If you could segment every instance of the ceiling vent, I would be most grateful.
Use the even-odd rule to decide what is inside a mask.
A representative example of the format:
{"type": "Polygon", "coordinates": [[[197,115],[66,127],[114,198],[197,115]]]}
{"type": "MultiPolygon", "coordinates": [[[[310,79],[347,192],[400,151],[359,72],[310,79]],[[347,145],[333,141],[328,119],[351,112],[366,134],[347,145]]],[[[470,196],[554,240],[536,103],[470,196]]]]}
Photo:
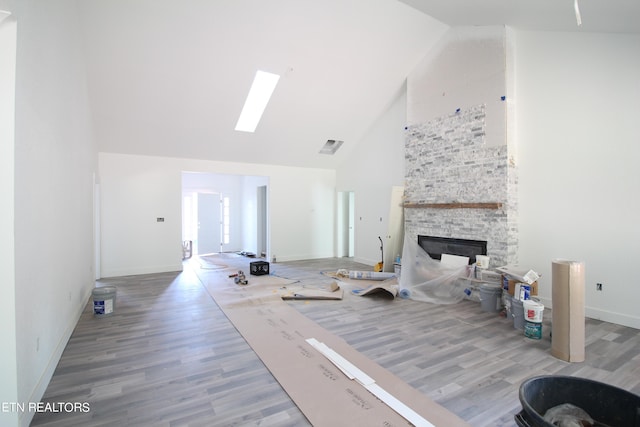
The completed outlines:
{"type": "Polygon", "coordinates": [[[335,140],[329,139],[318,153],[323,154],[333,155],[340,147],[343,143],[343,141],[341,140],[335,140]]]}

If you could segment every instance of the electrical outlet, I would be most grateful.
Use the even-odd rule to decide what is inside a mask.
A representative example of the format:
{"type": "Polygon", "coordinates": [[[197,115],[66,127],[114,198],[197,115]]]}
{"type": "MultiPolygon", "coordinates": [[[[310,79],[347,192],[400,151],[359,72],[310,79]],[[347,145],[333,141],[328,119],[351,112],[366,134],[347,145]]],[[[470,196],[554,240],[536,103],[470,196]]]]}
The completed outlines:
{"type": "Polygon", "coordinates": [[[602,283],[597,283],[596,286],[596,290],[598,291],[602,291],[602,283]]]}

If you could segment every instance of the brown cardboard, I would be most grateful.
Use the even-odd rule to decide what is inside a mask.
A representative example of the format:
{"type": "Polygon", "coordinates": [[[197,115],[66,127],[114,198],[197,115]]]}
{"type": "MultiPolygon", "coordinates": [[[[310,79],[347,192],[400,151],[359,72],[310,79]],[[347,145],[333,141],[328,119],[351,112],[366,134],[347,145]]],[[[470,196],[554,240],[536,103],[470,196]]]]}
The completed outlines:
{"type": "MultiPolygon", "coordinates": [[[[515,280],[509,279],[508,282],[508,293],[512,296],[514,296],[515,291],[515,287],[517,283],[522,283],[515,280]]],[[[533,296],[537,296],[538,294],[538,282],[536,281],[531,284],[530,283],[531,290],[530,295],[533,296]]]]}
{"type": "Polygon", "coordinates": [[[435,426],[469,426],[466,422],[435,402],[353,348],[341,338],[332,334],[284,302],[280,297],[282,285],[273,281],[267,285],[262,281],[263,277],[251,280],[247,286],[232,285],[223,271],[206,281],[206,289],[296,404],[314,426],[334,426],[339,425],[362,426],[385,425],[408,425],[407,421],[358,382],[350,379],[325,357],[305,340],[312,338],[325,344],[369,376],[382,388],[435,426]]]}
{"type": "Polygon", "coordinates": [[[580,262],[560,260],[555,260],[552,264],[552,335],[551,354],[555,357],[568,362],[583,362],[585,358],[585,309],[584,290],[585,286],[584,263],[580,262]]]}

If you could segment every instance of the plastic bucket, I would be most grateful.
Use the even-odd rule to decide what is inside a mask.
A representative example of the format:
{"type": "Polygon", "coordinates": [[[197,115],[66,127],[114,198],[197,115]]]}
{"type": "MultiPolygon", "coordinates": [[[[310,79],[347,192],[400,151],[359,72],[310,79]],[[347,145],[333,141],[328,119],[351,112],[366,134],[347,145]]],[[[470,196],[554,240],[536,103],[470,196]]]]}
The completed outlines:
{"type": "Polygon", "coordinates": [[[524,326],[524,333],[525,337],[533,339],[541,339],[542,335],[542,323],[526,321],[525,319],[524,326]]]}
{"type": "Polygon", "coordinates": [[[489,256],[481,255],[476,255],[476,266],[479,268],[483,269],[487,269],[489,266],[490,258],[489,256]]]}
{"type": "Polygon", "coordinates": [[[524,330],[524,311],[523,302],[513,298],[511,304],[511,308],[514,324],[514,328],[517,329],[524,330]]]}
{"type": "Polygon", "coordinates": [[[506,317],[507,321],[509,321],[513,322],[512,309],[512,303],[513,299],[509,293],[503,290],[503,303],[505,307],[506,317]]]}
{"type": "Polygon", "coordinates": [[[544,305],[538,301],[533,299],[523,301],[523,304],[525,320],[531,322],[541,323],[543,319],[544,305]]]}
{"type": "Polygon", "coordinates": [[[486,312],[495,312],[501,310],[501,299],[502,289],[501,285],[497,284],[485,283],[480,284],[480,293],[481,309],[486,312]]]}
{"type": "Polygon", "coordinates": [[[550,409],[562,404],[571,404],[583,409],[594,419],[594,425],[625,426],[640,427],[640,396],[614,386],[584,378],[561,376],[542,376],[528,379],[521,384],[519,390],[519,399],[523,408],[521,412],[515,415],[516,424],[521,427],[554,427],[551,423],[544,420],[544,414],[550,409]]]}
{"type": "Polygon", "coordinates": [[[102,287],[93,288],[92,295],[94,316],[100,317],[111,315],[115,311],[116,301],[116,295],[117,291],[115,286],[106,286],[102,287]]]}

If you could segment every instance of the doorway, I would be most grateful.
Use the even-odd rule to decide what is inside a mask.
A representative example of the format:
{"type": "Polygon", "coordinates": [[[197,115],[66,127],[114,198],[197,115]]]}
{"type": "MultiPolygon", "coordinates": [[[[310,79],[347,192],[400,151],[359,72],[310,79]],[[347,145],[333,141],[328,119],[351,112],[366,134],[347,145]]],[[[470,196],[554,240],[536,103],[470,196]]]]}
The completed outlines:
{"type": "Polygon", "coordinates": [[[183,240],[192,242],[191,249],[193,255],[201,255],[221,252],[221,232],[220,209],[221,211],[220,193],[191,192],[183,196],[183,240]]]}
{"type": "Polygon", "coordinates": [[[250,252],[259,254],[269,250],[269,221],[267,216],[268,198],[268,177],[182,171],[182,241],[192,241],[192,255],[211,253],[230,252],[250,252]]]}
{"type": "Polygon", "coordinates": [[[337,194],[337,204],[336,257],[354,257],[355,248],[355,195],[353,191],[344,191],[337,194]]]}
{"type": "Polygon", "coordinates": [[[262,257],[267,257],[267,185],[257,187],[256,199],[257,197],[257,219],[256,235],[257,239],[257,254],[262,257]]]}
{"type": "Polygon", "coordinates": [[[221,230],[220,211],[221,209],[219,193],[196,193],[197,201],[197,236],[194,248],[195,253],[201,255],[221,252],[221,230]]]}

